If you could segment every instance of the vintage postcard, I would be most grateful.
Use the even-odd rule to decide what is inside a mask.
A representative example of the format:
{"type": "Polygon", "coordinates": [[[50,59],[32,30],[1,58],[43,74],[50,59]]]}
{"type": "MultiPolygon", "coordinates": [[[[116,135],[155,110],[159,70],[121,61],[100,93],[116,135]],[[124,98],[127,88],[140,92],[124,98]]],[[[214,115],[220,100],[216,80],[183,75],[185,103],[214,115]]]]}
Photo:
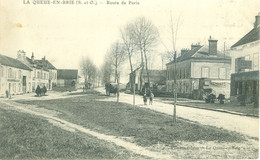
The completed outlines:
{"type": "Polygon", "coordinates": [[[260,0],[254,0],[106,0],[0,0],[0,160],[11,159],[204,159],[259,159],[259,63],[260,41],[260,0]]]}

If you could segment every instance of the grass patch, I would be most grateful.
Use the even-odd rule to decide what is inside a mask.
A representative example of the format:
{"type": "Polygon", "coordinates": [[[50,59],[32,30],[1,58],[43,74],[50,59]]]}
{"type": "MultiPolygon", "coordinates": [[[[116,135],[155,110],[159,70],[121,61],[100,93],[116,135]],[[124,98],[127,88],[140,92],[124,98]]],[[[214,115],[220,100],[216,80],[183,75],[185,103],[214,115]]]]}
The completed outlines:
{"type": "Polygon", "coordinates": [[[237,133],[209,126],[191,123],[180,119],[176,124],[172,124],[172,117],[167,115],[146,109],[132,106],[124,103],[109,102],[95,101],[103,97],[96,94],[87,94],[89,95],[71,98],[42,101],[35,101],[31,102],[20,101],[20,103],[33,104],[63,113],[60,117],[66,120],[100,132],[117,136],[128,137],[133,137],[134,142],[142,146],[150,146],[159,143],[163,143],[167,145],[175,146],[177,141],[185,141],[189,142],[202,141],[235,142],[240,142],[244,140],[243,136],[237,133]]]}
{"type": "Polygon", "coordinates": [[[97,139],[93,137],[84,135],[80,133],[69,132],[54,126],[45,120],[28,114],[12,111],[8,111],[0,109],[0,159],[60,159],[112,159],[129,158],[133,157],[140,158],[140,156],[131,154],[126,150],[107,142],[97,139]]]}

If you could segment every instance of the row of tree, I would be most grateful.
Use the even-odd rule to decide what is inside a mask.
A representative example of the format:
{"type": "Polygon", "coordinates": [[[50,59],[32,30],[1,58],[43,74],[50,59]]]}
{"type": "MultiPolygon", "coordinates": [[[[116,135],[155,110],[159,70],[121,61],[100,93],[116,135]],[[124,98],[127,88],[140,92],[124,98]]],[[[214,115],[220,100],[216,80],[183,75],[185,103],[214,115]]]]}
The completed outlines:
{"type": "MultiPolygon", "coordinates": [[[[85,83],[94,83],[98,79],[102,79],[103,84],[111,81],[112,74],[114,74],[114,82],[116,82],[119,87],[120,75],[120,69],[122,64],[128,59],[129,64],[130,68],[130,72],[131,76],[130,83],[131,88],[134,93],[133,96],[133,104],[135,104],[135,70],[140,68],[140,90],[143,86],[143,75],[144,69],[146,70],[148,85],[148,89],[150,92],[150,79],[148,65],[148,56],[153,50],[157,46],[160,39],[159,34],[157,27],[153,25],[151,21],[143,17],[140,17],[135,20],[126,24],[120,31],[120,36],[117,41],[112,44],[108,50],[101,70],[98,70],[97,68],[90,59],[83,59],[81,63],[81,68],[83,72],[85,79],[85,83]],[[137,56],[137,59],[133,59],[133,56],[137,56]],[[136,62],[139,63],[136,67],[136,62]]],[[[170,29],[172,45],[172,49],[168,50],[166,46],[162,41],[160,41],[166,49],[166,55],[163,56],[167,57],[171,62],[172,60],[176,61],[176,44],[178,28],[180,18],[175,22],[177,22],[175,26],[174,25],[171,17],[170,29]]],[[[176,103],[177,95],[175,91],[174,98],[175,98],[174,105],[174,114],[173,119],[176,123],[176,103]]],[[[117,92],[117,101],[119,101],[119,92],[117,92]]],[[[175,84],[176,86],[176,79],[175,84]]]]}
{"type": "MultiPolygon", "coordinates": [[[[160,38],[158,30],[152,23],[152,22],[142,16],[134,21],[126,24],[120,31],[121,35],[119,38],[119,40],[112,44],[110,49],[109,49],[104,63],[103,70],[103,82],[109,82],[112,71],[114,71],[115,76],[115,82],[119,83],[119,69],[122,62],[128,58],[129,63],[130,67],[130,74],[132,74],[130,81],[131,85],[131,89],[133,90],[133,105],[135,105],[135,70],[140,68],[140,89],[144,88],[143,87],[143,73],[144,69],[146,70],[148,85],[148,90],[150,93],[150,79],[148,67],[148,56],[157,45],[160,38]],[[141,59],[140,65],[135,68],[134,69],[132,56],[139,54],[139,59],[141,59]]],[[[177,35],[180,17],[176,22],[175,27],[171,15],[170,31],[171,35],[172,49],[168,50],[168,49],[161,40],[161,42],[166,49],[166,53],[164,56],[168,58],[171,62],[173,59],[176,63],[176,47],[177,35]]],[[[173,117],[173,121],[176,122],[176,108],[177,94],[175,90],[174,95],[174,102],[173,117]]],[[[174,76],[175,81],[174,81],[176,89],[176,76],[174,76]]],[[[119,93],[116,100],[119,101],[119,93]]]]}
{"type": "MultiPolygon", "coordinates": [[[[85,83],[92,84],[96,83],[96,81],[102,81],[103,84],[112,80],[112,76],[114,82],[119,83],[120,79],[120,69],[123,64],[127,61],[129,62],[130,71],[129,72],[134,75],[136,68],[140,69],[140,77],[144,76],[143,75],[145,69],[146,71],[148,84],[150,84],[150,79],[148,66],[149,62],[149,58],[148,57],[154,50],[158,44],[158,42],[162,43],[166,49],[166,54],[162,55],[169,60],[173,60],[175,50],[179,18],[176,23],[175,27],[171,18],[170,30],[172,43],[172,49],[168,50],[167,48],[161,40],[159,34],[157,27],[149,20],[143,17],[140,17],[126,24],[120,30],[120,36],[116,42],[112,43],[106,54],[102,67],[99,70],[90,58],[83,58],[80,64],[82,73],[85,79],[85,83]]],[[[134,78],[130,80],[130,84],[132,91],[134,86],[135,76],[130,76],[134,78]]],[[[139,87],[142,89],[143,79],[141,78],[139,87]]]]}
{"type": "Polygon", "coordinates": [[[81,72],[84,77],[84,81],[85,85],[84,83],[86,89],[92,87],[93,87],[98,84],[101,79],[102,72],[101,74],[100,68],[99,70],[98,68],[89,57],[83,57],[81,60],[80,64],[80,68],[81,72]]]}
{"type": "MultiPolygon", "coordinates": [[[[114,73],[114,81],[118,83],[119,81],[120,73],[119,69],[122,64],[127,60],[128,60],[130,68],[130,73],[134,73],[135,69],[140,68],[141,70],[140,74],[141,78],[145,68],[148,79],[148,83],[150,83],[149,73],[148,66],[148,55],[158,43],[159,33],[157,28],[153,25],[151,21],[143,17],[139,17],[135,21],[127,23],[120,31],[120,36],[117,41],[113,43],[107,53],[105,61],[102,69],[103,73],[103,82],[106,82],[110,80],[110,76],[114,73]],[[137,57],[137,59],[133,59],[133,55],[137,57]],[[136,65],[137,61],[140,63],[136,65]]],[[[134,78],[130,80],[131,84],[130,86],[134,88],[134,78]]],[[[143,84],[142,79],[141,80],[141,84],[143,84]]]]}

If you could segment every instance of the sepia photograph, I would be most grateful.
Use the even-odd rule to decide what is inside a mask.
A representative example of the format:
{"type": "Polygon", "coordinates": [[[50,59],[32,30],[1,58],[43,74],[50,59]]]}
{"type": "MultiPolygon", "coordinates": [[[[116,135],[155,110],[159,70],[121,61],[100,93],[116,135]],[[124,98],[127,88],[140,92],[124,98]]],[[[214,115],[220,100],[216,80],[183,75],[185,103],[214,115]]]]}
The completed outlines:
{"type": "Polygon", "coordinates": [[[128,0],[0,0],[0,160],[17,159],[29,160],[116,159],[259,159],[259,98],[260,0],[128,0]]]}

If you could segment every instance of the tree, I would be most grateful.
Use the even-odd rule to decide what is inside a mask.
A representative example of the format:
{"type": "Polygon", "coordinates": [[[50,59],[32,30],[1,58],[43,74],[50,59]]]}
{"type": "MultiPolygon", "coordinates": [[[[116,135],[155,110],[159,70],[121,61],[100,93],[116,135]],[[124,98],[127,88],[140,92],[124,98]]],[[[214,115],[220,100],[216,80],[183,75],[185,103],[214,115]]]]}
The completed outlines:
{"type": "Polygon", "coordinates": [[[109,54],[107,53],[105,57],[104,62],[101,68],[102,76],[102,83],[105,84],[108,82],[110,82],[112,73],[113,71],[111,62],[109,58],[109,54]]]}
{"type": "MultiPolygon", "coordinates": [[[[148,79],[149,89],[150,91],[150,79],[149,75],[147,55],[151,50],[151,49],[157,45],[157,43],[159,35],[157,28],[152,24],[152,22],[143,17],[139,17],[141,18],[136,19],[134,23],[132,24],[133,32],[132,31],[135,44],[138,48],[140,52],[141,60],[141,65],[142,67],[140,75],[142,77],[144,68],[144,63],[145,61],[145,66],[148,79]]],[[[142,88],[142,79],[141,77],[141,84],[140,88],[142,88]]]]}
{"type": "Polygon", "coordinates": [[[119,80],[120,74],[119,67],[121,66],[125,59],[125,50],[123,45],[118,42],[116,42],[112,44],[110,49],[108,53],[109,60],[112,66],[112,68],[114,71],[115,76],[114,74],[115,83],[117,83],[117,90],[118,88],[117,95],[117,103],[119,100],[119,80]]]}
{"type": "Polygon", "coordinates": [[[133,93],[133,105],[135,105],[135,75],[132,62],[132,57],[134,53],[136,46],[134,42],[133,29],[133,25],[129,24],[127,24],[124,28],[123,30],[120,30],[121,34],[121,38],[123,42],[124,48],[128,56],[129,63],[130,67],[130,87],[133,93]]]}
{"type": "Polygon", "coordinates": [[[116,42],[112,44],[108,54],[109,54],[108,59],[109,57],[108,61],[109,60],[112,66],[112,68],[114,72],[114,81],[115,83],[119,83],[119,79],[120,75],[119,68],[121,66],[125,59],[125,50],[123,46],[123,45],[118,42],[116,42]]]}
{"type": "Polygon", "coordinates": [[[125,49],[128,56],[130,68],[131,73],[133,72],[132,57],[132,56],[134,52],[135,46],[133,33],[133,29],[134,29],[132,25],[131,24],[127,24],[124,29],[120,31],[121,33],[121,38],[123,42],[124,48],[125,49]]]}
{"type": "Polygon", "coordinates": [[[176,123],[177,116],[176,115],[176,111],[177,95],[177,90],[176,73],[176,65],[177,61],[176,48],[177,39],[177,35],[179,28],[180,15],[179,17],[176,21],[176,23],[174,26],[172,18],[172,14],[171,13],[170,22],[170,28],[171,38],[172,46],[172,50],[168,50],[166,46],[165,46],[163,42],[162,42],[164,46],[167,50],[166,55],[170,61],[174,61],[174,101],[173,118],[173,122],[176,123]]]}
{"type": "Polygon", "coordinates": [[[88,58],[82,58],[82,61],[80,63],[80,67],[85,80],[85,84],[86,88],[88,88],[93,84],[94,84],[96,77],[97,68],[90,58],[86,57],[88,58]]]}

